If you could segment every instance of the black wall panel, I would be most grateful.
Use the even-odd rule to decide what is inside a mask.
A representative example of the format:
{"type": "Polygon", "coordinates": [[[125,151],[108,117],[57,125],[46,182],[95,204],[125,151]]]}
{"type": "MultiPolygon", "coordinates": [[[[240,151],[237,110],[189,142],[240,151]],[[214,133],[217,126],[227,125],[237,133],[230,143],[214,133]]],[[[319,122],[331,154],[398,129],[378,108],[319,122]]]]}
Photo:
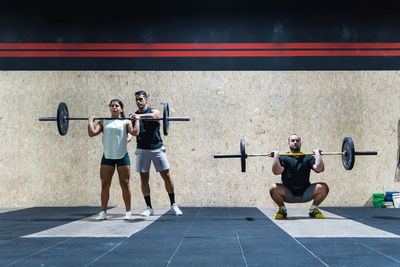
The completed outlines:
{"type": "Polygon", "coordinates": [[[18,1],[4,4],[0,12],[0,69],[5,70],[364,70],[395,70],[400,68],[400,23],[399,8],[396,2],[387,1],[371,4],[364,1],[332,1],[323,3],[308,1],[254,1],[221,0],[219,1],[176,1],[108,2],[72,1],[49,4],[34,2],[27,4],[18,1]],[[123,49],[113,47],[105,49],[92,47],[86,48],[45,47],[39,48],[17,45],[33,43],[60,44],[76,43],[81,44],[205,44],[214,43],[226,45],[239,43],[250,44],[276,44],[273,49],[244,47],[235,49],[206,47],[202,48],[182,48],[178,45],[167,48],[123,49]],[[296,44],[299,43],[314,44],[313,48],[292,45],[288,48],[281,44],[296,44]],[[351,47],[340,45],[330,48],[321,44],[353,44],[351,47]],[[151,54],[166,50],[170,55],[155,56],[151,54]],[[121,55],[121,52],[147,52],[133,55],[121,55]],[[207,51],[216,52],[211,56],[202,56],[207,51]],[[91,52],[108,52],[92,57],[91,52]],[[282,56],[280,51],[291,52],[282,56]],[[67,52],[57,56],[61,52],[67,52]]]}

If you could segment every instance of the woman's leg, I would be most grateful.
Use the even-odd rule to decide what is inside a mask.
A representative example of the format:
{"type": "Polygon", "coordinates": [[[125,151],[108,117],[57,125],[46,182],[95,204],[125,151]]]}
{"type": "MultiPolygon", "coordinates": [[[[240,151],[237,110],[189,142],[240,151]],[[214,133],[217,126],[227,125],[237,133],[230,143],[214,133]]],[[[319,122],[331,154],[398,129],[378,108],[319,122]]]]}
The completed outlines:
{"type": "Polygon", "coordinates": [[[122,194],[126,209],[126,211],[130,211],[131,209],[131,194],[129,180],[130,182],[130,165],[126,165],[122,166],[117,166],[117,171],[119,176],[119,180],[122,191],[122,194]]]}
{"type": "Polygon", "coordinates": [[[100,169],[101,189],[101,210],[106,212],[109,199],[109,192],[111,184],[112,178],[115,168],[115,166],[105,165],[101,165],[100,169]]]}

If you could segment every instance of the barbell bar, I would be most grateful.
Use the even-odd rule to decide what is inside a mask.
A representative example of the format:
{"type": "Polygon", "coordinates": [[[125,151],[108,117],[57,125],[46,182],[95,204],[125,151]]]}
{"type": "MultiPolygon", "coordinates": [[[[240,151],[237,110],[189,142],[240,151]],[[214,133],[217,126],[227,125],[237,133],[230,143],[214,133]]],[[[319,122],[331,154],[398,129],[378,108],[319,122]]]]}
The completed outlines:
{"type": "MultiPolygon", "coordinates": [[[[351,137],[344,137],[342,144],[342,152],[327,152],[321,151],[321,155],[337,155],[342,156],[342,164],[346,170],[350,170],[353,168],[355,161],[355,156],[366,155],[375,155],[379,154],[375,151],[355,151],[354,143],[351,137]]],[[[240,154],[215,154],[214,158],[241,158],[241,171],[244,172],[246,171],[246,159],[250,157],[273,157],[274,153],[273,152],[266,154],[247,154],[245,148],[245,140],[240,138],[240,154]]],[[[280,156],[295,156],[314,155],[314,153],[279,153],[280,156]]]]}
{"type": "MultiPolygon", "coordinates": [[[[88,120],[88,118],[80,117],[69,117],[69,112],[66,103],[60,102],[57,109],[57,117],[39,117],[39,121],[57,121],[57,127],[59,134],[63,136],[67,134],[69,126],[69,121],[78,120],[88,120]]],[[[169,130],[169,121],[190,121],[190,118],[186,117],[169,117],[169,107],[168,103],[164,103],[163,112],[163,118],[141,118],[141,120],[146,121],[163,121],[163,134],[167,137],[169,130]]],[[[116,118],[102,117],[96,117],[95,120],[111,120],[116,118]]],[[[117,118],[120,120],[130,119],[128,118],[117,118]]]]}

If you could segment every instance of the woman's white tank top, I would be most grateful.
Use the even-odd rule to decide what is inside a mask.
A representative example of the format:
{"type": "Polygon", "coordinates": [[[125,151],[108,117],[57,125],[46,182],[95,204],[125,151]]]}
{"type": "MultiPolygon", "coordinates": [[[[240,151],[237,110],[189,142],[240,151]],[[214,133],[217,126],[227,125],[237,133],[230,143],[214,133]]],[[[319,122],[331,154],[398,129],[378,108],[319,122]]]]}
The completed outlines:
{"type": "Polygon", "coordinates": [[[124,157],[127,152],[127,129],[126,120],[103,120],[103,144],[104,154],[105,158],[110,159],[120,159],[124,157]]]}

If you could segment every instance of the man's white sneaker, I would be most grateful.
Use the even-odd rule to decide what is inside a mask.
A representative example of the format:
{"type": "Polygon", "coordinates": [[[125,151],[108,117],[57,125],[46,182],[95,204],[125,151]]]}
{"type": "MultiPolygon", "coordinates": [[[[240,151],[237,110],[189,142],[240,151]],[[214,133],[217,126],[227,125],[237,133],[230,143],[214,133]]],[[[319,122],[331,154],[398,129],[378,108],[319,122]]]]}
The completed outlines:
{"type": "Polygon", "coordinates": [[[154,215],[153,210],[151,207],[147,207],[147,208],[143,213],[142,211],[141,216],[147,217],[150,216],[154,215]]]}
{"type": "Polygon", "coordinates": [[[127,211],[123,219],[126,220],[133,220],[133,217],[130,211],[127,211]]]}
{"type": "Polygon", "coordinates": [[[101,211],[97,217],[96,216],[96,220],[106,220],[107,215],[105,211],[101,211]]]}
{"type": "Polygon", "coordinates": [[[175,214],[177,216],[181,216],[183,213],[182,212],[176,204],[175,202],[171,207],[171,209],[175,214]]]}

